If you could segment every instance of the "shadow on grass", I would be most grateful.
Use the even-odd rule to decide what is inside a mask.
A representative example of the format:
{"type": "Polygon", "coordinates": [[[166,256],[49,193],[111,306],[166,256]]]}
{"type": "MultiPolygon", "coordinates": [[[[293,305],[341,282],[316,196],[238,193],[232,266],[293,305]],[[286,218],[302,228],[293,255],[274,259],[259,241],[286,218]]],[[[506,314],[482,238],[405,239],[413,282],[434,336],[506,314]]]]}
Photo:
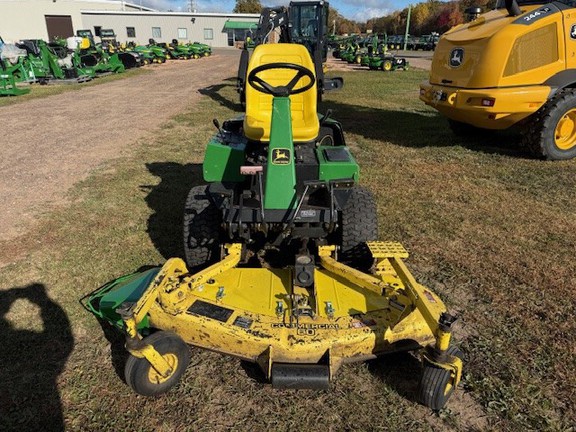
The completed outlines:
{"type": "MultiPolygon", "coordinates": [[[[519,158],[532,158],[531,154],[520,145],[520,136],[516,130],[506,131],[483,131],[477,135],[466,137],[455,136],[451,131],[445,118],[437,113],[423,113],[369,107],[350,104],[327,99],[325,94],[323,102],[318,105],[319,113],[325,113],[328,109],[332,110],[332,117],[341,122],[345,132],[376,140],[384,140],[396,145],[411,148],[442,147],[460,146],[475,151],[491,154],[501,154],[519,158]]],[[[222,95],[222,90],[228,87],[235,87],[233,83],[224,83],[200,89],[200,93],[209,97],[220,104],[236,112],[244,112],[238,98],[235,102],[222,95]]],[[[235,82],[236,78],[228,78],[225,82],[235,82]]]]}
{"type": "Polygon", "coordinates": [[[398,353],[394,353],[382,356],[374,360],[367,361],[369,371],[384,382],[402,397],[411,401],[416,401],[416,395],[422,368],[420,362],[412,355],[408,352],[402,352],[398,353]]]}
{"type": "Polygon", "coordinates": [[[475,151],[491,154],[502,154],[514,157],[525,158],[532,158],[529,152],[520,146],[520,134],[516,131],[492,131],[484,130],[475,135],[464,137],[455,136],[451,131],[445,118],[436,113],[422,113],[389,109],[374,108],[343,103],[331,100],[324,100],[320,106],[320,112],[324,112],[330,108],[333,112],[332,117],[341,122],[345,132],[355,134],[369,139],[384,140],[396,145],[411,148],[442,147],[460,146],[475,151]]]}
{"type": "MultiPolygon", "coordinates": [[[[58,379],[74,346],[74,340],[69,319],[64,309],[48,297],[44,285],[36,283],[26,286],[0,291],[0,334],[2,338],[2,346],[0,350],[0,422],[0,431],[64,431],[64,425],[61,400],[57,386],[58,379]],[[24,316],[16,327],[10,318],[9,313],[14,304],[20,300],[24,300],[37,307],[39,316],[42,322],[39,330],[30,328],[24,316]]],[[[27,305],[27,310],[33,310],[27,305]]]]}
{"type": "Polygon", "coordinates": [[[209,97],[220,104],[231,110],[235,112],[244,112],[242,105],[240,103],[240,99],[238,95],[235,102],[226,97],[222,96],[221,91],[222,89],[231,87],[236,88],[236,78],[228,78],[223,81],[229,82],[233,81],[233,84],[228,84],[226,83],[209,86],[198,90],[201,94],[209,97]]]}
{"type": "Polygon", "coordinates": [[[154,175],[160,178],[160,184],[153,186],[145,185],[140,188],[149,192],[145,199],[148,206],[153,212],[148,220],[148,233],[155,247],[164,258],[179,257],[184,257],[183,242],[183,220],[184,208],[187,196],[191,188],[204,183],[202,177],[202,164],[187,164],[183,165],[175,162],[154,162],[146,165],[147,169],[154,175]]]}

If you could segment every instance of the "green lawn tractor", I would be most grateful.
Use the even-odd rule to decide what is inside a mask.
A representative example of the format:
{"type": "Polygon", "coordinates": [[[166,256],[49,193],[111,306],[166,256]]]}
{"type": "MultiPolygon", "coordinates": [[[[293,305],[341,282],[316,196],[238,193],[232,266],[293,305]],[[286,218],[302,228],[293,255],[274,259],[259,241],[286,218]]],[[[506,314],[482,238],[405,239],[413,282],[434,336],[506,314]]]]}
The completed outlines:
{"type": "Polygon", "coordinates": [[[400,69],[407,70],[409,66],[408,61],[404,58],[397,57],[389,53],[387,48],[388,42],[389,41],[386,34],[381,42],[377,36],[367,39],[367,52],[363,55],[362,55],[359,63],[363,66],[367,67],[371,70],[376,70],[391,71],[400,69]]]}
{"type": "Polygon", "coordinates": [[[101,44],[95,46],[100,49],[109,57],[117,54],[119,60],[121,61],[125,69],[130,69],[136,67],[144,66],[144,58],[138,53],[134,51],[126,49],[126,46],[123,47],[117,40],[116,35],[113,29],[101,29],[100,34],[101,44]]]}
{"type": "Polygon", "coordinates": [[[125,47],[126,50],[133,51],[142,57],[144,65],[155,63],[166,63],[166,52],[162,48],[154,46],[148,46],[135,44],[134,42],[128,42],[125,47]]]}
{"type": "Polygon", "coordinates": [[[370,56],[367,56],[366,63],[370,70],[394,71],[400,69],[404,70],[408,70],[409,66],[409,62],[405,58],[397,57],[391,54],[387,53],[382,53],[370,56]]]}
{"type": "Polygon", "coordinates": [[[200,56],[206,57],[212,55],[212,48],[211,46],[207,44],[203,44],[195,41],[191,44],[187,44],[190,46],[198,50],[200,56]]]}
{"type": "Polygon", "coordinates": [[[442,408],[460,381],[462,366],[461,353],[450,344],[453,319],[438,296],[417,282],[403,263],[408,254],[398,243],[367,240],[377,238],[376,207],[370,192],[358,185],[359,167],[345,143],[341,125],[328,114],[317,115],[317,86],[313,59],[303,44],[260,44],[254,49],[248,67],[245,117],[224,122],[213,121],[219,131],[208,143],[202,172],[208,184],[192,188],[186,202],[184,218],[184,240],[186,263],[180,258],[169,259],[164,266],[129,275],[108,283],[83,300],[87,309],[125,334],[129,357],[125,369],[126,382],[139,394],[153,396],[166,392],[179,381],[190,361],[188,344],[238,357],[257,364],[274,388],[301,388],[326,389],[342,364],[373,359],[385,353],[423,348],[423,373],[418,392],[419,400],[436,411],[442,408]]]}
{"type": "Polygon", "coordinates": [[[152,52],[156,58],[156,63],[163,63],[167,60],[172,58],[167,49],[159,44],[151,37],[147,46],[152,52]]]}
{"type": "Polygon", "coordinates": [[[189,57],[188,50],[180,48],[176,43],[176,46],[162,42],[155,42],[154,39],[149,39],[150,45],[154,45],[159,47],[165,50],[167,59],[188,59],[189,57]]]}

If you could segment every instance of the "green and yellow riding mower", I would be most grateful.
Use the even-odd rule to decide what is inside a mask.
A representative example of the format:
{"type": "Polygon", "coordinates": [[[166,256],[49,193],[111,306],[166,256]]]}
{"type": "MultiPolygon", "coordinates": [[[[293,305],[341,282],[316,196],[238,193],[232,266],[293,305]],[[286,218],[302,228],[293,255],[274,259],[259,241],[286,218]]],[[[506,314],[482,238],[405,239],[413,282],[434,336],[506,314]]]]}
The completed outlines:
{"type": "Polygon", "coordinates": [[[163,48],[157,44],[156,44],[155,40],[151,38],[148,45],[140,45],[136,44],[133,48],[134,51],[143,55],[147,57],[151,55],[152,57],[152,63],[164,63],[170,58],[168,52],[163,48]]]}
{"type": "Polygon", "coordinates": [[[123,65],[125,69],[129,69],[142,66],[145,64],[144,59],[140,54],[126,48],[126,46],[119,43],[116,37],[115,31],[112,29],[100,29],[100,35],[101,43],[96,45],[97,48],[105,53],[108,57],[116,55],[123,65]]]}
{"type": "Polygon", "coordinates": [[[195,42],[187,44],[189,46],[197,50],[200,56],[207,57],[211,55],[212,55],[212,48],[211,46],[207,44],[203,44],[195,41],[195,42]]]}
{"type": "MultiPolygon", "coordinates": [[[[180,48],[179,44],[169,44],[162,42],[154,42],[155,45],[165,50],[167,59],[189,59],[189,53],[187,49],[180,48]]],[[[151,39],[150,42],[152,44],[153,39],[151,39]]]]}
{"type": "Polygon", "coordinates": [[[370,191],[358,186],[359,167],[345,143],[341,125],[328,114],[317,115],[317,86],[314,63],[306,47],[295,43],[260,44],[254,49],[248,66],[245,116],[222,123],[214,121],[218,131],[208,144],[202,170],[208,185],[192,187],[185,207],[184,236],[186,263],[180,258],[169,259],[163,267],[129,275],[106,284],[83,300],[87,309],[126,335],[126,348],[131,354],[125,368],[126,382],[139,394],[153,396],[167,391],[179,381],[191,359],[187,344],[235,356],[258,364],[273,387],[326,389],[342,364],[373,359],[386,353],[423,348],[423,372],[418,392],[420,401],[435,410],[442,408],[460,381],[462,366],[461,353],[450,344],[453,319],[438,296],[415,280],[405,265],[406,251],[398,243],[377,241],[377,228],[376,207],[370,191]]]}

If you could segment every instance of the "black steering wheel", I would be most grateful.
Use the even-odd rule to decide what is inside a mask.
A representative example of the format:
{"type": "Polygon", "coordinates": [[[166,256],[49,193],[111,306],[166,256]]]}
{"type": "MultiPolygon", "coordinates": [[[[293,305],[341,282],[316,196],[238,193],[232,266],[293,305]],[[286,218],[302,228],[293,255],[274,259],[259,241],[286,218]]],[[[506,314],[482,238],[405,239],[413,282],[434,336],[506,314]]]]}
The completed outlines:
{"type": "Polygon", "coordinates": [[[313,87],[315,83],[314,73],[310,70],[300,65],[289,63],[269,63],[254,68],[249,74],[247,80],[250,85],[256,90],[263,93],[278,97],[286,97],[292,95],[301,93],[306,91],[313,87]],[[297,72],[290,82],[283,86],[273,86],[263,80],[257,76],[258,73],[273,69],[288,69],[297,71],[297,72]],[[295,85],[304,77],[308,77],[310,81],[308,84],[295,90],[294,89],[295,85]]]}

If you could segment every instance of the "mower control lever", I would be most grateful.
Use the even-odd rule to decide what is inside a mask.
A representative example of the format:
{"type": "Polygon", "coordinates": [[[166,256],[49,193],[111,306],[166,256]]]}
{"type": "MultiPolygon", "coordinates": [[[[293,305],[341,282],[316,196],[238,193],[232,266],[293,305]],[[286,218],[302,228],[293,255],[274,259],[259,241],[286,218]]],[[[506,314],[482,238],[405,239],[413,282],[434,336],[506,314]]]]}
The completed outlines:
{"type": "Polygon", "coordinates": [[[214,125],[217,129],[218,130],[220,135],[223,135],[223,132],[221,128],[220,121],[219,123],[218,119],[214,118],[212,121],[214,125]]]}
{"type": "Polygon", "coordinates": [[[257,91],[277,97],[287,97],[291,95],[298,94],[306,91],[313,87],[316,81],[315,79],[314,72],[302,66],[291,63],[269,63],[254,68],[249,74],[247,80],[250,85],[257,91]],[[262,72],[276,69],[288,69],[297,71],[296,75],[287,84],[280,86],[273,86],[256,75],[262,72]],[[297,89],[293,89],[300,81],[304,77],[308,77],[310,82],[302,87],[297,89]]]}

